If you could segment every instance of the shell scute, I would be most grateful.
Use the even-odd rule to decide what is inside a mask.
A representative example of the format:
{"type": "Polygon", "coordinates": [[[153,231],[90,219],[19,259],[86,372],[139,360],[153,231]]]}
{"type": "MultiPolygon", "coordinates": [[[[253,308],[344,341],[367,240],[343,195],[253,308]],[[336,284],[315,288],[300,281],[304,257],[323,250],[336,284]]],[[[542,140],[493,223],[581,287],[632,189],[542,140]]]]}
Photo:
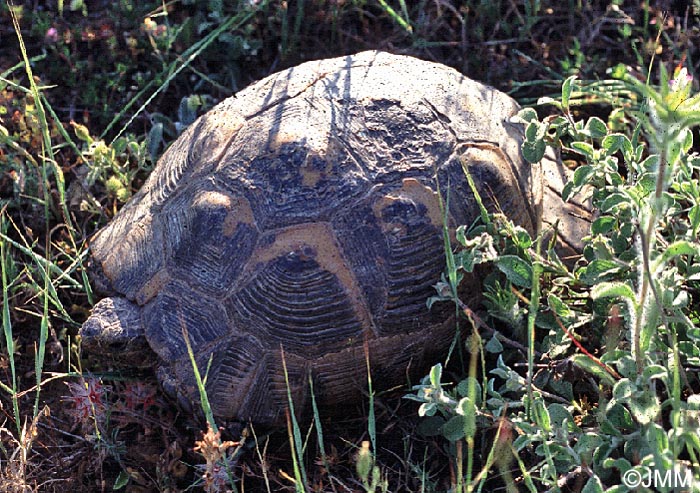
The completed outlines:
{"type": "Polygon", "coordinates": [[[132,301],[137,298],[139,292],[163,266],[165,261],[162,250],[165,239],[165,234],[161,223],[153,218],[151,214],[140,214],[141,210],[133,209],[128,212],[128,220],[120,224],[123,226],[105,230],[91,241],[91,247],[95,258],[99,258],[101,275],[108,284],[106,290],[119,292],[132,301]]]}
{"type": "Polygon", "coordinates": [[[146,338],[151,346],[163,361],[174,361],[188,354],[184,337],[186,333],[192,346],[197,352],[213,341],[230,335],[230,320],[220,304],[195,291],[187,284],[177,281],[172,281],[160,292],[157,297],[145,306],[143,312],[143,320],[146,338]]]}
{"type": "Polygon", "coordinates": [[[262,335],[268,346],[275,349],[281,345],[291,352],[311,357],[324,353],[344,339],[360,337],[365,328],[363,306],[353,303],[353,297],[348,295],[350,287],[340,280],[346,274],[345,270],[333,272],[339,259],[328,258],[327,252],[317,251],[312,244],[298,246],[284,255],[274,256],[256,268],[253,278],[228,300],[231,312],[239,325],[262,335]]]}
{"type": "Polygon", "coordinates": [[[169,253],[168,268],[173,276],[191,284],[196,289],[212,297],[224,298],[239,276],[243,267],[253,251],[259,235],[250,205],[244,197],[234,196],[214,190],[200,190],[191,194],[183,194],[178,202],[169,207],[160,216],[167,232],[166,240],[169,253]]]}

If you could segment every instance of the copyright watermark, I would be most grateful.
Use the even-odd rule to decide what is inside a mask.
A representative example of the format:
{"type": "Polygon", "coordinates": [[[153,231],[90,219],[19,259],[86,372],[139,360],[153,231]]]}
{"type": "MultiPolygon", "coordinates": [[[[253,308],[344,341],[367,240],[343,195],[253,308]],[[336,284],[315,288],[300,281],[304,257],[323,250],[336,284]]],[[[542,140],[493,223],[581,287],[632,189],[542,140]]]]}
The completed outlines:
{"type": "Polygon", "coordinates": [[[660,470],[647,467],[636,468],[627,470],[622,476],[622,483],[629,488],[633,489],[642,486],[648,488],[671,488],[675,489],[680,488],[690,488],[694,480],[692,471],[690,469],[680,470],[660,470]]]}

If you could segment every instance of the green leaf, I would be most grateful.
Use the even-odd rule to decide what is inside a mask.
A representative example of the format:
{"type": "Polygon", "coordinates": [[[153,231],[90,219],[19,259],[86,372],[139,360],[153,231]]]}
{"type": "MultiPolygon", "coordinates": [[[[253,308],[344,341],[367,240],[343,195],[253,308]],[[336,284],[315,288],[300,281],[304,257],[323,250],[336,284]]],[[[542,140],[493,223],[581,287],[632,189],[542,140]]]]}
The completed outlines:
{"type": "Polygon", "coordinates": [[[581,458],[582,462],[591,463],[595,450],[603,444],[603,439],[599,434],[590,432],[579,436],[577,442],[574,446],[574,449],[581,458]]]}
{"type": "Polygon", "coordinates": [[[591,160],[595,159],[595,151],[594,147],[590,144],[586,142],[581,141],[571,142],[571,148],[591,160]]]}
{"type": "Polygon", "coordinates": [[[441,434],[442,427],[445,423],[445,419],[440,416],[430,416],[421,420],[417,428],[418,432],[424,436],[437,436],[441,434]]]}
{"type": "Polygon", "coordinates": [[[612,216],[602,216],[594,220],[591,226],[591,233],[595,235],[600,234],[605,234],[617,228],[617,218],[612,216]]]}
{"type": "Polygon", "coordinates": [[[472,377],[468,377],[460,381],[455,389],[460,397],[467,397],[469,394],[469,387],[470,381],[474,385],[476,396],[477,397],[476,404],[479,405],[480,403],[482,391],[481,388],[481,384],[476,378],[472,377]]]}
{"type": "Polygon", "coordinates": [[[430,382],[432,386],[436,388],[440,388],[441,386],[442,364],[438,363],[431,368],[430,375],[430,382]]]}
{"type": "Polygon", "coordinates": [[[586,484],[581,491],[581,493],[603,493],[605,490],[602,483],[600,479],[596,474],[588,479],[586,484]]]}
{"type": "Polygon", "coordinates": [[[606,197],[600,206],[600,213],[613,213],[622,208],[626,208],[630,206],[631,201],[629,197],[623,194],[619,193],[613,193],[606,197]]]}
{"type": "Polygon", "coordinates": [[[523,228],[519,226],[516,226],[513,231],[513,235],[512,237],[513,241],[516,245],[524,250],[528,249],[532,245],[533,241],[528,231],[523,228]]]}
{"type": "Polygon", "coordinates": [[[540,97],[537,101],[537,105],[540,106],[548,105],[552,105],[560,109],[561,109],[561,103],[557,100],[553,98],[546,96],[542,96],[544,97],[540,97]]]}
{"type": "Polygon", "coordinates": [[[543,124],[538,121],[532,121],[526,126],[525,131],[525,140],[535,142],[533,141],[542,140],[543,133],[541,130],[543,124]]]}
{"type": "Polygon", "coordinates": [[[669,451],[669,435],[663,427],[656,423],[652,423],[646,430],[646,438],[649,444],[653,444],[657,451],[669,451]]]}
{"type": "Polygon", "coordinates": [[[619,374],[627,378],[631,378],[636,375],[637,370],[636,361],[631,353],[624,354],[616,359],[616,368],[619,374]]]}
{"type": "Polygon", "coordinates": [[[615,459],[611,458],[608,458],[603,461],[603,465],[606,469],[613,468],[617,469],[623,474],[628,470],[632,468],[631,462],[625,458],[619,458],[615,459]]]}
{"type": "Polygon", "coordinates": [[[655,393],[648,389],[644,389],[633,394],[628,403],[630,411],[637,422],[643,425],[649,424],[657,418],[661,410],[660,402],[655,393]]]}
{"type": "Polygon", "coordinates": [[[591,291],[591,297],[594,301],[602,298],[617,297],[625,298],[635,303],[636,299],[635,294],[632,288],[629,284],[620,282],[604,282],[594,286],[591,291]]]}
{"type": "Polygon", "coordinates": [[[606,277],[617,275],[622,270],[622,266],[619,263],[612,260],[602,259],[595,259],[584,268],[581,269],[580,280],[589,285],[593,286],[604,281],[606,277]]]}
{"type": "Polygon", "coordinates": [[[688,214],[691,224],[693,231],[698,231],[700,228],[700,204],[695,204],[689,210],[688,214]]]}
{"type": "Polygon", "coordinates": [[[556,428],[563,428],[565,421],[570,431],[578,427],[575,424],[573,416],[567,408],[561,404],[557,403],[552,403],[547,408],[552,426],[556,428]]]}
{"type": "Polygon", "coordinates": [[[684,128],[682,133],[679,137],[682,142],[682,149],[684,153],[688,153],[693,145],[693,132],[688,128],[684,128]]]}
{"type": "Polygon", "coordinates": [[[562,198],[565,202],[569,202],[568,201],[576,190],[576,188],[574,185],[573,181],[568,181],[564,186],[563,190],[562,191],[562,198]]]}
{"type": "Polygon", "coordinates": [[[571,94],[573,89],[573,83],[577,77],[575,75],[569,77],[563,82],[562,87],[562,97],[561,104],[564,110],[568,112],[571,94]]]}
{"type": "Polygon", "coordinates": [[[653,379],[657,378],[665,381],[668,375],[668,371],[663,365],[653,364],[645,367],[642,374],[642,378],[644,382],[649,382],[653,379]]]}
{"type": "Polygon", "coordinates": [[[463,431],[465,436],[470,437],[474,437],[476,433],[476,416],[477,412],[475,403],[467,396],[459,401],[456,411],[460,415],[464,417],[463,424],[463,431]]]}
{"type": "Polygon", "coordinates": [[[532,266],[528,263],[519,257],[514,255],[504,255],[497,258],[495,262],[496,266],[503,272],[511,283],[519,287],[528,288],[532,286],[532,266]]]}
{"type": "Polygon", "coordinates": [[[700,249],[698,245],[685,240],[679,240],[666,247],[663,252],[660,258],[655,260],[655,265],[661,265],[665,264],[674,257],[682,255],[700,255],[700,249]]]}
{"type": "Polygon", "coordinates": [[[433,402],[426,402],[419,407],[418,414],[421,417],[434,417],[438,409],[436,404],[433,402]]]}
{"type": "Polygon", "coordinates": [[[630,491],[628,487],[622,484],[618,484],[620,485],[615,485],[606,489],[606,493],[627,493],[630,491]]]}
{"type": "Polygon", "coordinates": [[[588,356],[581,354],[576,354],[571,357],[574,364],[586,371],[599,378],[606,384],[611,386],[615,384],[614,378],[602,367],[588,356]]]}
{"type": "Polygon", "coordinates": [[[667,158],[669,163],[675,163],[680,160],[681,150],[681,144],[678,140],[674,140],[671,144],[667,146],[668,151],[667,152],[667,158]]]}
{"type": "Polygon", "coordinates": [[[484,347],[487,352],[492,353],[503,353],[503,347],[497,337],[495,332],[493,336],[489,341],[484,347]]]}
{"type": "Polygon", "coordinates": [[[441,431],[442,435],[448,440],[452,442],[455,442],[465,437],[465,432],[464,427],[465,421],[465,417],[461,415],[455,415],[442,425],[441,431]]]}
{"type": "Polygon", "coordinates": [[[113,486],[113,490],[118,490],[126,486],[129,482],[130,478],[129,474],[125,471],[121,470],[115,481],[113,486]]]}
{"type": "Polygon", "coordinates": [[[552,430],[550,416],[544,402],[541,398],[535,398],[533,405],[534,419],[537,424],[544,432],[548,433],[552,430]]]}
{"type": "Polygon", "coordinates": [[[562,321],[572,316],[572,312],[568,305],[565,304],[560,298],[553,294],[549,294],[547,298],[548,305],[556,314],[562,321]]]}
{"type": "Polygon", "coordinates": [[[596,139],[604,137],[607,135],[608,131],[607,125],[603,121],[603,120],[597,117],[591,117],[588,121],[586,125],[585,130],[591,137],[596,139]]]}
{"type": "Polygon", "coordinates": [[[637,425],[634,422],[627,408],[620,404],[615,404],[607,410],[606,417],[608,421],[615,429],[619,433],[621,431],[628,432],[636,428],[637,425]]]}
{"type": "Polygon", "coordinates": [[[639,177],[637,181],[636,186],[631,189],[629,193],[633,194],[636,192],[637,196],[646,197],[651,194],[655,190],[656,184],[656,171],[649,173],[645,173],[639,177]]]}
{"type": "Polygon", "coordinates": [[[611,155],[621,149],[626,158],[632,154],[633,150],[632,143],[626,135],[618,133],[614,133],[606,136],[601,143],[602,148],[605,149],[607,154],[611,155]]]}
{"type": "Polygon", "coordinates": [[[515,122],[527,123],[534,122],[538,121],[538,116],[536,111],[532,108],[524,108],[518,112],[518,113],[514,118],[515,122]]]}
{"type": "Polygon", "coordinates": [[[456,229],[455,234],[456,239],[460,244],[464,246],[467,242],[466,232],[466,228],[463,224],[456,229]]]}
{"type": "Polygon", "coordinates": [[[595,171],[593,167],[589,165],[583,165],[576,168],[572,181],[575,187],[580,187],[587,184],[590,180],[590,178],[594,175],[595,171]]]}
{"type": "Polygon", "coordinates": [[[539,162],[543,157],[546,151],[546,143],[541,138],[536,140],[525,140],[522,144],[522,152],[523,156],[529,163],[534,164],[539,162]]]}
{"type": "Polygon", "coordinates": [[[633,382],[626,378],[623,378],[616,383],[613,388],[613,398],[618,401],[622,402],[626,402],[633,394],[636,391],[636,387],[633,382]]]}

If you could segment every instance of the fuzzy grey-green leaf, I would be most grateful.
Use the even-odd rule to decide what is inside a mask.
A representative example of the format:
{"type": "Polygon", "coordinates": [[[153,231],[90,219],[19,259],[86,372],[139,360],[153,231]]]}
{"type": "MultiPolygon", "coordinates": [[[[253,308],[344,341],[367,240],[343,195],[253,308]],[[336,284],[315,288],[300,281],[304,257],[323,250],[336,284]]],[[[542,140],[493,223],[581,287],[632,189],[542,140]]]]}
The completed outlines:
{"type": "Polygon", "coordinates": [[[511,283],[520,287],[530,287],[532,283],[532,269],[531,265],[519,257],[514,255],[504,255],[497,258],[495,262],[496,266],[503,272],[511,283]]]}

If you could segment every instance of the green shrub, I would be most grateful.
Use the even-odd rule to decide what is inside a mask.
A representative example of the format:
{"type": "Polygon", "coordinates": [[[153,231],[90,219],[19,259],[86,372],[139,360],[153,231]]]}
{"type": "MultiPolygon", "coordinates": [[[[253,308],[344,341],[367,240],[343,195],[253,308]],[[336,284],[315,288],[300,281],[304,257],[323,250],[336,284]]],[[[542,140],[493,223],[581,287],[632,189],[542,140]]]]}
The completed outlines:
{"type": "MultiPolygon", "coordinates": [[[[489,354],[498,354],[495,367],[485,367],[481,381],[473,364],[468,377],[453,388],[445,388],[437,366],[409,398],[422,402],[419,414],[427,417],[422,426],[424,433],[441,435],[453,444],[475,436],[475,423],[482,429],[505,420],[517,431],[506,445],[496,438],[475,479],[468,468],[462,490],[482,489],[488,470],[505,456],[516,459],[528,490],[559,489],[571,478],[582,477],[583,491],[636,491],[635,484],[670,492],[675,485],[700,490],[700,400],[693,390],[697,388],[700,358],[699,304],[700,286],[700,156],[693,152],[692,128],[700,124],[700,95],[690,95],[691,78],[679,67],[670,80],[662,68],[659,89],[643,84],[618,66],[615,85],[645,104],[630,116],[637,122],[623,134],[597,116],[577,121],[571,107],[592,89],[584,85],[578,88],[574,77],[565,80],[560,101],[545,100],[559,110],[561,115],[539,120],[534,109],[523,109],[514,120],[525,125],[524,155],[531,163],[541,160],[548,145],[585,159],[562,192],[566,201],[577,195],[589,198],[597,216],[586,239],[582,257],[571,270],[565,267],[550,244],[540,252],[540,242],[502,216],[491,216],[484,223],[457,235],[461,249],[454,257],[454,269],[469,272],[474,263],[492,263],[496,273],[486,279],[486,305],[493,321],[505,322],[513,334],[528,320],[526,378],[500,342],[509,339],[479,320],[458,300],[454,300],[471,319],[474,330],[471,341],[487,328],[496,335],[478,349],[484,362],[489,354]],[[550,369],[535,372],[535,353],[550,369]],[[562,378],[562,373],[576,374],[581,385],[574,389],[570,378],[562,378]]],[[[515,482],[504,467],[498,467],[509,490],[515,491],[515,482]]],[[[440,290],[442,301],[455,290],[440,290]]]]}

